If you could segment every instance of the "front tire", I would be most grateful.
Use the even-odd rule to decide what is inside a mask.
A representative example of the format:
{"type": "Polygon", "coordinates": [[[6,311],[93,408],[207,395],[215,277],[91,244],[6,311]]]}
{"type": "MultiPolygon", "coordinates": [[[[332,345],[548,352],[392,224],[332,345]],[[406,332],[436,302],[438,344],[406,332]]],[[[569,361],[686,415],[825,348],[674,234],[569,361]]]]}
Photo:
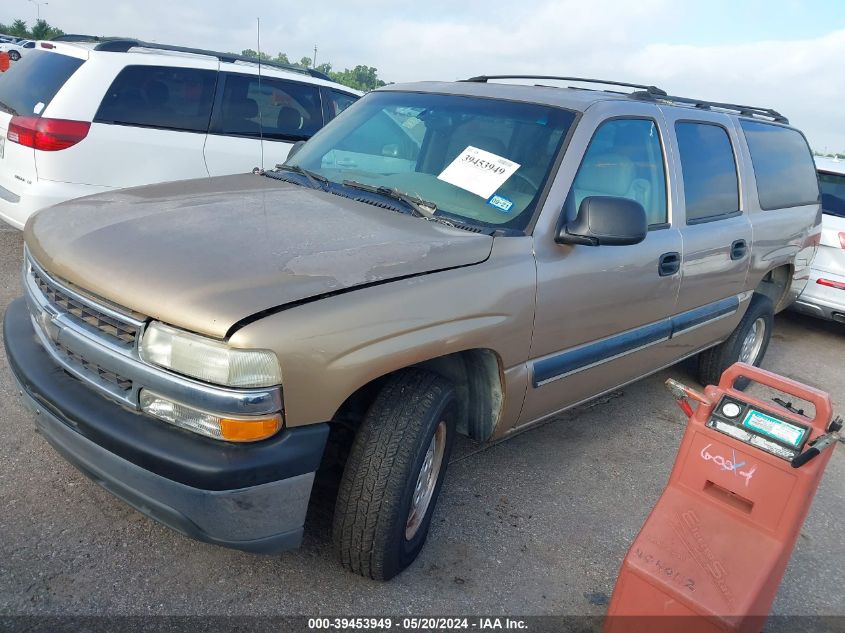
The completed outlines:
{"type": "Polygon", "coordinates": [[[18,61],[20,58],[20,53],[14,50],[9,52],[9,56],[10,60],[14,61],[18,61]]]}
{"type": "Polygon", "coordinates": [[[343,566],[354,573],[377,580],[388,580],[404,569],[414,561],[425,543],[434,509],[445,475],[455,433],[455,392],[451,383],[438,375],[424,370],[408,369],[391,376],[378,394],[356,434],[341,482],[334,515],[333,539],[343,566]]]}
{"type": "MultiPolygon", "coordinates": [[[[764,295],[753,294],[747,311],[729,338],[720,344],[701,353],[699,357],[699,379],[702,385],[714,385],[718,383],[723,372],[736,362],[743,362],[759,367],[766,352],[772,333],[774,309],[772,301],[764,295]]],[[[744,378],[736,380],[735,389],[744,390],[750,381],[744,378]]]]}

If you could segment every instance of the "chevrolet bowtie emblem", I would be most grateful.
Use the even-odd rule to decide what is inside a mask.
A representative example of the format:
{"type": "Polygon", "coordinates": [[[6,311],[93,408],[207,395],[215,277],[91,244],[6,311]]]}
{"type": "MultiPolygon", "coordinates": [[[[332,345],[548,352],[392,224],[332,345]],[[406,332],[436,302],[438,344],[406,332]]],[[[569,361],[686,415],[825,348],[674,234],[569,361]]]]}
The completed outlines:
{"type": "Polygon", "coordinates": [[[41,311],[38,316],[38,320],[43,332],[55,343],[58,343],[59,333],[59,326],[55,321],[52,315],[45,311],[41,311]]]}

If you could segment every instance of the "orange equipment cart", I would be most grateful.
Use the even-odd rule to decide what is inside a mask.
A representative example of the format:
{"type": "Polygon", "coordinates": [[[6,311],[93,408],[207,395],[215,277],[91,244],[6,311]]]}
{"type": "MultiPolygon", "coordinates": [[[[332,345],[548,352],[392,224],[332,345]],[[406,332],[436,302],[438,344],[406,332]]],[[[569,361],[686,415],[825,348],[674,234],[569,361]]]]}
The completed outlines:
{"type": "Polygon", "coordinates": [[[829,395],[816,389],[749,365],[737,363],[724,372],[718,386],[707,386],[703,395],[674,381],[666,381],[689,418],[669,482],[624,559],[604,624],[604,633],[680,631],[686,633],[725,632],[759,633],[764,625],[795,544],[832,451],[824,450],[836,441],[842,421],[831,422],[832,410],[829,395]],[[783,401],[765,402],[734,389],[736,380],[744,377],[814,404],[816,415],[811,419],[783,401]],[[689,404],[688,397],[699,402],[694,412],[689,404]]]}

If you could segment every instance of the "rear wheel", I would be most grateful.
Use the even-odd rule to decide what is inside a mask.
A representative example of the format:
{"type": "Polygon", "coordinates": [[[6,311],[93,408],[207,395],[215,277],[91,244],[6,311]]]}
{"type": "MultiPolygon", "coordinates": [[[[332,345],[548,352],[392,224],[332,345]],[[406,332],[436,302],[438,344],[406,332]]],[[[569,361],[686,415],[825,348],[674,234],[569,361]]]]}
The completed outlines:
{"type": "Polygon", "coordinates": [[[425,543],[435,505],[444,479],[455,432],[455,399],[453,386],[439,375],[423,370],[403,370],[389,378],[370,408],[357,432],[341,482],[334,516],[333,537],[342,565],[352,572],[378,580],[388,580],[413,562],[425,543]]]}
{"type": "MultiPolygon", "coordinates": [[[[719,345],[701,353],[699,357],[699,380],[704,385],[717,384],[723,372],[735,362],[742,362],[759,367],[765,354],[771,337],[774,311],[772,301],[764,295],[754,294],[746,313],[729,338],[719,345]]],[[[742,378],[736,381],[735,388],[743,390],[750,384],[747,379],[742,378]]]]}
{"type": "Polygon", "coordinates": [[[18,61],[20,58],[20,53],[17,51],[13,50],[8,52],[10,60],[14,61],[18,61]]]}

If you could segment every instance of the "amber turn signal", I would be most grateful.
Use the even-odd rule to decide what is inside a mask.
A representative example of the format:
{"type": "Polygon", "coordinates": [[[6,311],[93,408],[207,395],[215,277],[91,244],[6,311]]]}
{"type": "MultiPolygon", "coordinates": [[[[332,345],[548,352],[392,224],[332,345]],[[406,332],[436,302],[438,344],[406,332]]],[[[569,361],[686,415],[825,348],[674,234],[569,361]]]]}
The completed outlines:
{"type": "Polygon", "coordinates": [[[243,419],[221,418],[219,423],[222,439],[235,442],[250,442],[262,440],[272,436],[280,430],[281,426],[281,421],[280,416],[277,415],[266,418],[250,419],[243,419]]]}

